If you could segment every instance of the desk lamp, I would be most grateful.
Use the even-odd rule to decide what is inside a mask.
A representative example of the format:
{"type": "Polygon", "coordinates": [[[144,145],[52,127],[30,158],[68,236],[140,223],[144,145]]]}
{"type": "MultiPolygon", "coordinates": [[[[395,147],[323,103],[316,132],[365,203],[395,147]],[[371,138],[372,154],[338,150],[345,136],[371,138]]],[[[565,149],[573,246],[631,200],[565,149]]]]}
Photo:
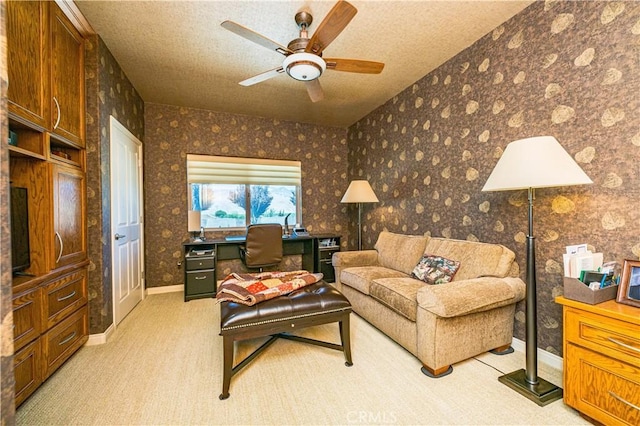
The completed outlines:
{"type": "Polygon", "coordinates": [[[193,242],[198,242],[203,241],[201,233],[202,230],[201,225],[201,212],[196,210],[189,210],[188,213],[188,231],[192,234],[192,238],[193,242]]]}
{"type": "Polygon", "coordinates": [[[373,203],[379,201],[367,180],[352,180],[340,203],[358,203],[358,250],[362,250],[361,225],[361,215],[362,203],[373,203]]]}
{"type": "Polygon", "coordinates": [[[589,184],[593,183],[590,179],[553,136],[542,136],[519,140],[509,143],[481,191],[498,191],[527,189],[529,205],[528,216],[528,232],[526,243],[526,368],[499,377],[499,381],[541,406],[562,398],[562,389],[537,376],[537,309],[535,253],[533,230],[533,204],[535,188],[539,188],[589,184]]]}

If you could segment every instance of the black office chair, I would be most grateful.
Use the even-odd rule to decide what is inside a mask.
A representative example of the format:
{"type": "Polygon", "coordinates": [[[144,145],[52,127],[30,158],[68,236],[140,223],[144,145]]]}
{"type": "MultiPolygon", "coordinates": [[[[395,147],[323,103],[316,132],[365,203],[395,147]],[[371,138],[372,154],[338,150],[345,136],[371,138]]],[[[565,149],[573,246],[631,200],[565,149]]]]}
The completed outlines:
{"type": "Polygon", "coordinates": [[[258,268],[261,272],[263,267],[278,265],[283,259],[282,226],[279,224],[255,224],[247,226],[246,243],[240,246],[240,255],[243,262],[248,269],[258,268]]]}

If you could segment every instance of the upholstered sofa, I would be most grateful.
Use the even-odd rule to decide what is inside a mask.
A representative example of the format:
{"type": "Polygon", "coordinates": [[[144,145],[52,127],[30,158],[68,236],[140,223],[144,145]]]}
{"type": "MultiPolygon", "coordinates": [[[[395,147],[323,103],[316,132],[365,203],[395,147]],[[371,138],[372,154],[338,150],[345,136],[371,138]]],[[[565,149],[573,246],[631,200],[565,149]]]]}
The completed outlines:
{"type": "Polygon", "coordinates": [[[432,377],[440,377],[451,373],[453,364],[484,352],[507,353],[513,350],[510,346],[512,339],[516,303],[525,297],[525,284],[518,276],[519,270],[512,251],[501,245],[423,236],[411,236],[386,232],[381,232],[373,250],[336,252],[332,257],[337,287],[350,301],[355,312],[383,332],[418,358],[423,363],[422,372],[432,377]],[[450,282],[442,284],[430,284],[412,277],[412,272],[424,255],[436,255],[460,263],[457,271],[450,282]]]}

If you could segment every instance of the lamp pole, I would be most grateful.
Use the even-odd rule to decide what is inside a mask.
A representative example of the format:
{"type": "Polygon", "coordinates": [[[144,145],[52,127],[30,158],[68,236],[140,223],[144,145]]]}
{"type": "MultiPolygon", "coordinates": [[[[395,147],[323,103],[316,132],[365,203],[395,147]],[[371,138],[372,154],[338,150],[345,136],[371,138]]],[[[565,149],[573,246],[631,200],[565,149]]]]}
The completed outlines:
{"type": "Polygon", "coordinates": [[[362,235],[361,218],[362,202],[359,202],[358,205],[358,250],[361,251],[362,249],[362,235]]]}
{"type": "Polygon", "coordinates": [[[536,289],[537,285],[535,263],[535,238],[533,235],[533,211],[534,189],[528,187],[528,201],[529,201],[527,246],[526,293],[528,296],[526,300],[526,381],[531,385],[538,385],[539,381],[537,375],[537,294],[536,289]]]}

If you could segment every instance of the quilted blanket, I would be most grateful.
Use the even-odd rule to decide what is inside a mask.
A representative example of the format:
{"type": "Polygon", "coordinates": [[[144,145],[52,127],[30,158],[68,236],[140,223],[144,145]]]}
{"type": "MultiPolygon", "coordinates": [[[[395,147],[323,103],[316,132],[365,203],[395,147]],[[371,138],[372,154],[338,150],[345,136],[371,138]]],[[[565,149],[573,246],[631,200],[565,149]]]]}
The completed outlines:
{"type": "Polygon", "coordinates": [[[218,301],[229,301],[251,306],[263,301],[287,294],[295,290],[320,281],[323,277],[323,273],[310,273],[304,270],[280,272],[265,272],[253,274],[241,274],[233,273],[227,276],[219,286],[216,297],[218,301]]]}

